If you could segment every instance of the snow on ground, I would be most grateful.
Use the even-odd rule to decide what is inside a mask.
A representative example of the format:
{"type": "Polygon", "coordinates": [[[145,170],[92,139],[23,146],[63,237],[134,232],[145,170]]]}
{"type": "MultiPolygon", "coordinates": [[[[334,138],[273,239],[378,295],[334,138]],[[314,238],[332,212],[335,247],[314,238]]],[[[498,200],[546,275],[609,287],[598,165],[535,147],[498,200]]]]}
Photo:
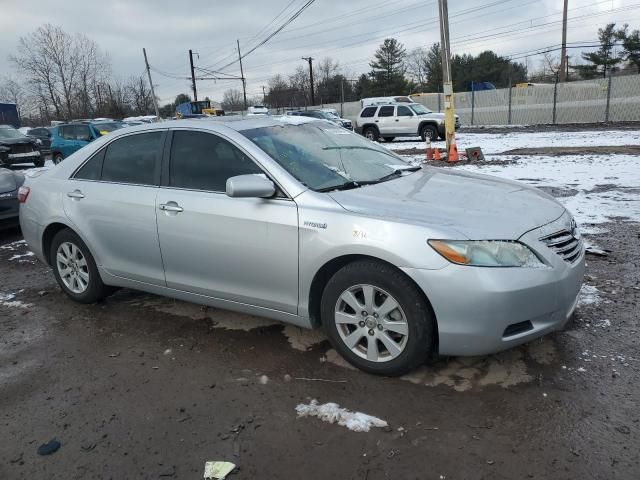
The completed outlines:
{"type": "Polygon", "coordinates": [[[335,403],[318,404],[317,400],[313,399],[309,404],[300,404],[296,407],[296,411],[299,417],[315,416],[325,422],[338,424],[356,432],[368,432],[371,427],[388,427],[387,422],[376,417],[359,412],[353,412],[341,407],[335,403]]]}
{"type": "Polygon", "coordinates": [[[25,303],[15,299],[16,295],[15,293],[8,293],[0,292],[0,306],[11,308],[28,308],[32,306],[31,304],[25,303]]]}
{"type": "MultiPolygon", "coordinates": [[[[565,132],[561,131],[543,132],[516,132],[494,133],[456,133],[456,141],[459,146],[470,147],[481,146],[484,154],[495,154],[514,149],[521,148],[560,147],[616,146],[627,145],[640,145],[640,130],[610,130],[602,131],[565,132]]],[[[415,142],[410,138],[399,138],[390,143],[381,144],[393,150],[416,148],[424,148],[425,143],[416,138],[415,142]]],[[[444,142],[436,142],[434,146],[444,147],[444,142]]]]}
{"type": "Polygon", "coordinates": [[[598,289],[594,286],[584,283],[582,286],[579,294],[578,307],[589,305],[597,305],[601,300],[598,289]]]}

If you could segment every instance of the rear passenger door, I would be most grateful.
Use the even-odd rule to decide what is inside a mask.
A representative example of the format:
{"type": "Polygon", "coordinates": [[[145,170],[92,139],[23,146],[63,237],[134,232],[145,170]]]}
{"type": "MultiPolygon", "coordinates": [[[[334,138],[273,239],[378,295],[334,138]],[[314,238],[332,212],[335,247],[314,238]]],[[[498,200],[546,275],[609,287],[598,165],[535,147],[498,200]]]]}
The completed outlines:
{"type": "Polygon", "coordinates": [[[390,105],[386,105],[379,108],[376,121],[380,132],[380,136],[393,136],[396,132],[397,128],[395,124],[394,117],[395,107],[390,105]]]}
{"type": "Polygon", "coordinates": [[[170,157],[165,155],[165,166],[163,170],[163,185],[158,195],[158,231],[168,287],[216,298],[297,314],[298,288],[298,226],[297,207],[294,201],[281,194],[271,198],[231,198],[226,195],[226,180],[236,175],[265,173],[248,155],[227,139],[211,132],[187,130],[175,130],[172,135],[170,157]]]}
{"type": "Polygon", "coordinates": [[[160,166],[166,130],[157,130],[128,135],[114,140],[97,152],[77,170],[67,184],[63,199],[65,212],[94,255],[98,264],[110,274],[128,279],[155,285],[165,285],[164,273],[158,240],[156,220],[156,198],[160,177],[160,166]]]}

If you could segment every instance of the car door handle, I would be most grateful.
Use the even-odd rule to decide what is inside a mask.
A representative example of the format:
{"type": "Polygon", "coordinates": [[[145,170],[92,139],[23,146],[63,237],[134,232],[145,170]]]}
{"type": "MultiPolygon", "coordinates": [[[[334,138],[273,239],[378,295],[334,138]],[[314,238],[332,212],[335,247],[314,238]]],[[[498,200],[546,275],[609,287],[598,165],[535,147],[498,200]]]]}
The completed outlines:
{"type": "Polygon", "coordinates": [[[160,210],[161,210],[168,212],[173,212],[178,213],[183,212],[184,209],[174,202],[167,202],[169,203],[159,205],[160,210]]]}
{"type": "Polygon", "coordinates": [[[81,199],[85,198],[85,196],[81,191],[76,189],[76,190],[67,193],[67,195],[69,198],[76,199],[81,199]]]}
{"type": "Polygon", "coordinates": [[[376,123],[380,122],[378,121],[380,120],[375,120],[376,123]]]}
{"type": "Polygon", "coordinates": [[[398,120],[400,119],[395,119],[396,122],[400,121],[398,120]]]}

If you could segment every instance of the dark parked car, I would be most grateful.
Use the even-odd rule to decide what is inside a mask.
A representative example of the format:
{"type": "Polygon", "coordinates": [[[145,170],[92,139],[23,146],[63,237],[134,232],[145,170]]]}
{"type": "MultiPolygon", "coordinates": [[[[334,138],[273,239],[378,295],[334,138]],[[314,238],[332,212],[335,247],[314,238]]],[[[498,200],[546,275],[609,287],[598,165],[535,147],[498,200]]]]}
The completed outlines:
{"type": "Polygon", "coordinates": [[[24,174],[4,168],[0,168],[0,228],[7,226],[13,226],[18,224],[19,205],[18,190],[24,182],[24,174]]]}
{"type": "Polygon", "coordinates": [[[35,139],[24,135],[13,127],[6,125],[0,125],[0,165],[5,167],[17,164],[32,163],[37,167],[42,167],[44,164],[44,159],[41,154],[39,146],[35,139]]]}
{"type": "Polygon", "coordinates": [[[51,144],[51,133],[49,129],[44,127],[39,127],[30,129],[26,132],[27,136],[35,139],[40,141],[40,145],[39,143],[41,153],[49,153],[51,144]]]}

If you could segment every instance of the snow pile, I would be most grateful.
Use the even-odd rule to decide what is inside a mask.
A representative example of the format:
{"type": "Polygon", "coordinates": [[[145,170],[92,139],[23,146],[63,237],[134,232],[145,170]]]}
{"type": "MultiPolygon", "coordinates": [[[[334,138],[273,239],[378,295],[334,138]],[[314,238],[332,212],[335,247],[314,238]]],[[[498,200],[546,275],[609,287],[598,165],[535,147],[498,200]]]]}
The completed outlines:
{"type": "Polygon", "coordinates": [[[29,257],[34,256],[34,253],[31,251],[27,251],[26,253],[22,254],[15,254],[8,259],[10,261],[18,260],[25,257],[29,257]]]}
{"type": "Polygon", "coordinates": [[[579,295],[578,306],[580,307],[588,305],[597,305],[601,299],[599,295],[599,290],[594,286],[586,284],[583,284],[580,291],[579,295]]]}
{"type": "Polygon", "coordinates": [[[359,412],[353,412],[341,407],[335,403],[318,404],[317,400],[313,399],[309,404],[299,404],[296,408],[299,417],[315,416],[325,422],[338,424],[356,432],[368,432],[371,427],[388,427],[387,422],[378,418],[359,412]]]}

